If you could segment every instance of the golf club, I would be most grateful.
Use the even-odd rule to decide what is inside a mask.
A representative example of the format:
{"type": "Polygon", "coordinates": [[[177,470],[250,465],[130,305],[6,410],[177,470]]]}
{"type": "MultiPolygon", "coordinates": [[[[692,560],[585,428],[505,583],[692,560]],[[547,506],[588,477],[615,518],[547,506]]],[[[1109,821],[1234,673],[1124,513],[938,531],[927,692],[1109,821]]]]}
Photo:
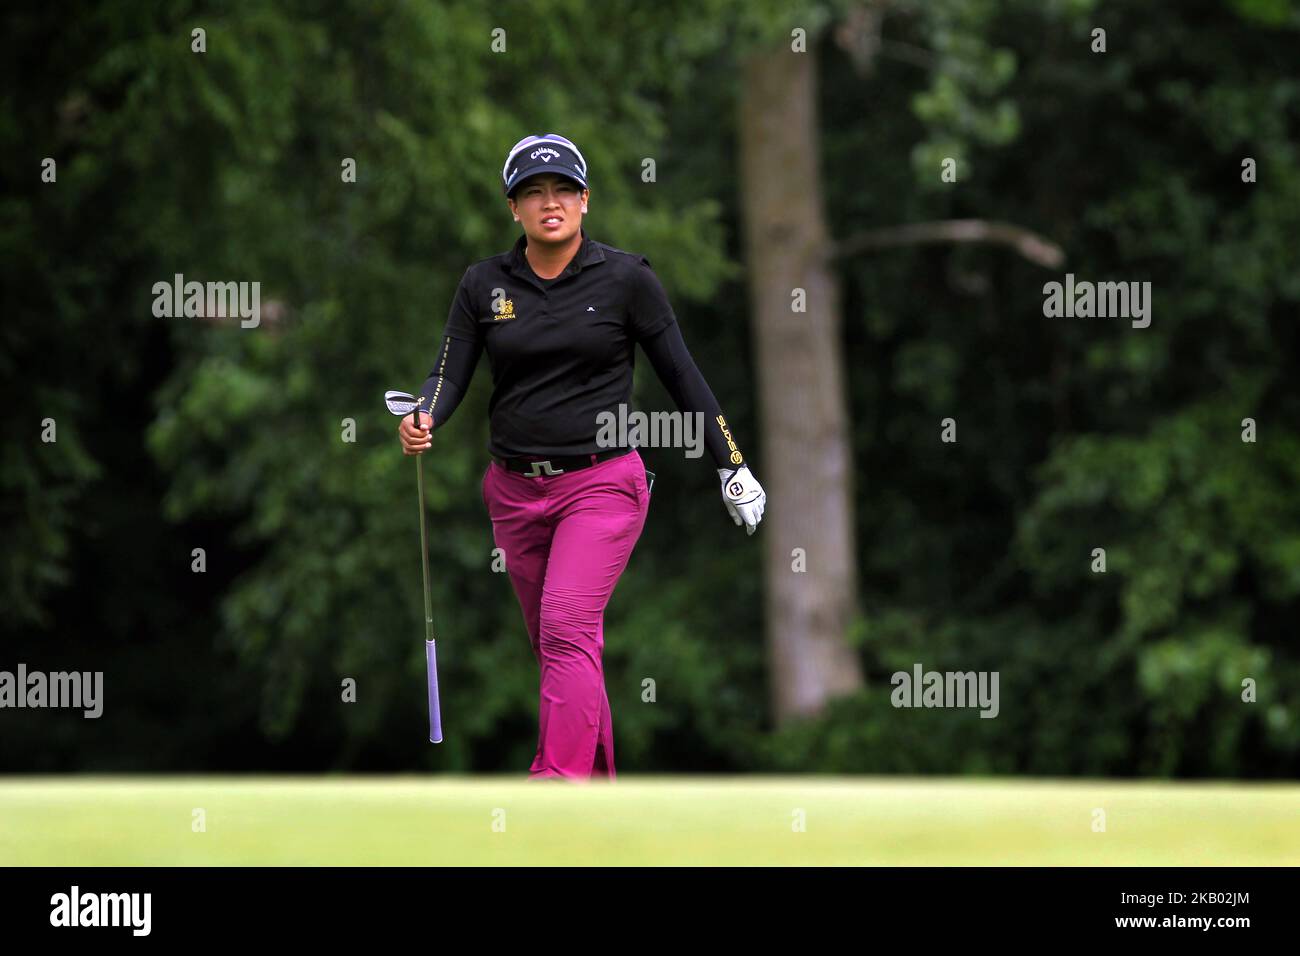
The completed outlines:
{"type": "MultiPolygon", "coordinates": [[[[435,645],[432,627],[431,600],[422,471],[422,456],[416,454],[421,554],[423,577],[429,719],[429,740],[434,743],[442,743],[442,732],[438,688],[435,645]]],[[[390,390],[384,395],[388,411],[399,417],[410,413],[414,424],[419,427],[419,410],[423,400],[401,391],[390,390]]]]}

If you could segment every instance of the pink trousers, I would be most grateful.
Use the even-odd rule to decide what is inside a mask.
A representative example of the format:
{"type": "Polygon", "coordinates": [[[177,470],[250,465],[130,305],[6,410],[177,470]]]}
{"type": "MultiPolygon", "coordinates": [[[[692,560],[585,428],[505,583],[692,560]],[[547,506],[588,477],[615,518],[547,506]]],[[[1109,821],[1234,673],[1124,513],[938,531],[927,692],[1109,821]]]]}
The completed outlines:
{"type": "Polygon", "coordinates": [[[585,468],[556,475],[525,476],[490,461],[482,482],[483,499],[492,523],[494,543],[501,549],[540,671],[539,740],[529,779],[551,777],[578,779],[615,777],[612,719],[603,675],[603,613],[644,526],[650,497],[642,458],[636,450],[585,468]]]}

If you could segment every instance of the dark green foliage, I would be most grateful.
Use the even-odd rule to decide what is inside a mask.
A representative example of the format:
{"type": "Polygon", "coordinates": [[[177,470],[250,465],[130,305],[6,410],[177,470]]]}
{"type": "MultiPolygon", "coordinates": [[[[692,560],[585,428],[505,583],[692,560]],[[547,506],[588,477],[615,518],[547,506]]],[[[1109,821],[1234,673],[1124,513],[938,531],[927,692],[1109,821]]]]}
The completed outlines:
{"type": "MultiPolygon", "coordinates": [[[[527,132],[557,130],[581,143],[592,170],[590,235],[648,255],[676,303],[688,344],[763,478],[736,205],[735,90],[746,45],[808,29],[819,52],[826,207],[834,236],[916,220],[976,217],[1019,223],[1063,246],[1067,265],[1051,274],[998,247],[916,247],[845,262],[845,350],[852,414],[863,615],[854,631],[869,685],[816,719],[770,727],[760,544],[728,521],[708,462],[646,449],[656,480],[649,524],[606,614],[606,670],[622,769],[1282,776],[1300,770],[1300,662],[1293,635],[1300,604],[1300,402],[1296,392],[1299,85],[1291,78],[1298,12],[1288,3],[898,3],[884,19],[885,46],[866,77],[818,29],[849,5],[660,4],[630,12],[560,0],[492,10],[477,4],[76,5],[11,16],[6,32],[0,369],[6,377],[1,666],[104,668],[111,697],[99,725],[6,722],[5,768],[522,770],[536,745],[536,667],[506,575],[491,572],[491,532],[478,487],[486,460],[488,364],[425,462],[446,744],[425,743],[414,463],[399,453],[383,390],[414,387],[428,372],[453,289],[468,263],[506,249],[518,234],[498,185],[504,150],[527,132]],[[936,670],[999,670],[1001,714],[893,709],[889,675],[917,662],[936,670]],[[152,316],[152,286],[178,272],[190,279],[261,282],[263,326],[152,316]],[[1068,271],[1092,280],[1152,281],[1154,321],[1044,318],[1042,284],[1068,271]],[[959,183],[941,183],[938,162],[958,158],[959,183]],[[58,184],[38,181],[43,157],[58,159],[58,184]],[[1106,27],[1109,52],[1089,52],[1092,27],[1106,27]],[[44,417],[58,420],[58,444],[39,443],[44,417]],[[937,440],[945,417],[958,421],[955,446],[937,440]],[[1243,157],[1258,161],[1258,183],[1240,181],[1243,157]],[[207,30],[207,54],[190,52],[193,28],[207,30]],[[339,702],[344,678],[357,680],[357,703],[339,702]],[[494,28],[507,29],[508,53],[491,51],[494,28]],[[658,182],[641,182],[643,158],[656,159],[658,182]],[[1240,441],[1244,417],[1257,421],[1258,442],[1240,441]],[[193,575],[191,549],[202,547],[209,571],[193,575]],[[1091,572],[1093,548],[1106,548],[1106,574],[1091,572]],[[1258,703],[1240,701],[1245,677],[1257,681],[1258,703]],[[356,160],[357,182],[341,182],[343,159],[356,160]]],[[[672,407],[647,367],[637,369],[637,398],[644,408],[672,407]]]]}

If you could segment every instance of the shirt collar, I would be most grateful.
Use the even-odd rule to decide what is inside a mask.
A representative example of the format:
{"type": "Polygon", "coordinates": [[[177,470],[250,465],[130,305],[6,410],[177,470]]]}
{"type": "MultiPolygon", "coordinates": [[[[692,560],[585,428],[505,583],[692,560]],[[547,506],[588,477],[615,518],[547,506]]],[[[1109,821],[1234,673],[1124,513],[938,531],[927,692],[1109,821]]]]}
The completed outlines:
{"type": "MultiPolygon", "coordinates": [[[[584,268],[605,260],[603,252],[595,241],[591,240],[584,228],[580,226],[582,241],[577,252],[560,276],[578,273],[584,268]]],[[[510,270],[523,277],[537,278],[523,253],[527,240],[526,234],[521,234],[512,248],[509,258],[510,270]]]]}

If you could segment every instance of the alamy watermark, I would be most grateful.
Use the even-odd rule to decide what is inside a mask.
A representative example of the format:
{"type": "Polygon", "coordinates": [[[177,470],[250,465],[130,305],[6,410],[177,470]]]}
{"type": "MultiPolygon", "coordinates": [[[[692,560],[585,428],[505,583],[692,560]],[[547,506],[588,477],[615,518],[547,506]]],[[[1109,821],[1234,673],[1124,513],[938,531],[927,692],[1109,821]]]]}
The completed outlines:
{"type": "Polygon", "coordinates": [[[596,443],[601,448],[652,447],[686,448],[686,458],[700,458],[704,449],[704,412],[659,411],[648,413],[628,410],[626,403],[619,403],[616,411],[602,411],[596,415],[597,426],[596,443]]]}
{"type": "Polygon", "coordinates": [[[57,893],[50,897],[51,910],[49,920],[52,927],[131,927],[133,936],[148,936],[151,931],[151,910],[152,894],[148,892],[114,893],[83,893],[78,885],[72,885],[68,893],[57,893]]]}
{"type": "Polygon", "coordinates": [[[0,671],[0,708],[64,708],[83,709],[83,717],[90,719],[100,718],[102,712],[102,696],[103,672],[54,672],[28,671],[25,664],[19,662],[16,672],[0,671]]]}
{"type": "Polygon", "coordinates": [[[173,282],[159,281],[151,288],[155,297],[152,310],[154,316],[160,318],[196,317],[205,318],[241,317],[241,328],[255,328],[261,323],[260,282],[211,282],[185,281],[182,273],[176,273],[173,282]]]}
{"type": "Polygon", "coordinates": [[[895,688],[891,693],[891,703],[896,708],[963,708],[980,706],[980,718],[995,718],[999,712],[999,671],[953,672],[924,671],[921,663],[915,663],[911,673],[904,671],[895,672],[890,679],[895,688]]]}
{"type": "Polygon", "coordinates": [[[1054,281],[1046,283],[1043,287],[1044,300],[1043,313],[1045,317],[1116,317],[1132,319],[1131,325],[1135,328],[1147,328],[1151,321],[1151,282],[1093,282],[1085,280],[1076,283],[1074,273],[1067,273],[1064,284],[1054,281]]]}

